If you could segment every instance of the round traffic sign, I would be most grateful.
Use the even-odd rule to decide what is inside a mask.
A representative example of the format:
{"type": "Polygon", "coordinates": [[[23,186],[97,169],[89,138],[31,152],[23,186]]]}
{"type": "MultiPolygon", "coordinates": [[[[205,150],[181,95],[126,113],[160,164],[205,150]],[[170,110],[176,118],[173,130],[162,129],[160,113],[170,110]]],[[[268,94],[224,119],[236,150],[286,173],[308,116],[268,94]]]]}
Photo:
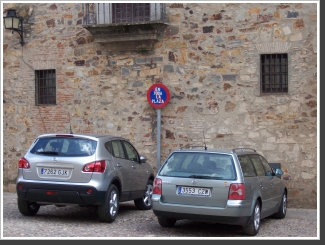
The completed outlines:
{"type": "Polygon", "coordinates": [[[162,108],[167,105],[170,99],[170,94],[168,89],[165,85],[161,84],[154,84],[148,89],[147,94],[147,99],[150,105],[155,108],[158,109],[162,108]]]}

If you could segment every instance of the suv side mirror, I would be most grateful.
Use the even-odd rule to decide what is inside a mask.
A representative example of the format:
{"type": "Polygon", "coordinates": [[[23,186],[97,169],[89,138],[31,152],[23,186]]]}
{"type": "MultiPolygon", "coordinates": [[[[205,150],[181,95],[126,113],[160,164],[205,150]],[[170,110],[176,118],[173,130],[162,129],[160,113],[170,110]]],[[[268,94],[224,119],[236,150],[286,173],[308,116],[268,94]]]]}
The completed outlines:
{"type": "Polygon", "coordinates": [[[140,161],[141,163],[145,163],[147,161],[147,157],[146,156],[142,156],[141,154],[140,159],[140,161]]]}

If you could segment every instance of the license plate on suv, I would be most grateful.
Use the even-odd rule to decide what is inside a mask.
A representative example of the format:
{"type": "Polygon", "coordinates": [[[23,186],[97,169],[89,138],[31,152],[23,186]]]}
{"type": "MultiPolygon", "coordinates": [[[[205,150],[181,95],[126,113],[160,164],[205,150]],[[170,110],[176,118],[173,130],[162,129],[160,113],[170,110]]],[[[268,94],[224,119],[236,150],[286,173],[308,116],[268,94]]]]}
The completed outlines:
{"type": "Polygon", "coordinates": [[[209,188],[191,187],[182,186],[178,186],[177,190],[177,194],[180,195],[186,195],[203,196],[210,196],[210,190],[209,188]]]}
{"type": "Polygon", "coordinates": [[[65,169],[49,168],[41,168],[40,174],[43,175],[60,176],[68,176],[69,174],[69,170],[65,169]]]}

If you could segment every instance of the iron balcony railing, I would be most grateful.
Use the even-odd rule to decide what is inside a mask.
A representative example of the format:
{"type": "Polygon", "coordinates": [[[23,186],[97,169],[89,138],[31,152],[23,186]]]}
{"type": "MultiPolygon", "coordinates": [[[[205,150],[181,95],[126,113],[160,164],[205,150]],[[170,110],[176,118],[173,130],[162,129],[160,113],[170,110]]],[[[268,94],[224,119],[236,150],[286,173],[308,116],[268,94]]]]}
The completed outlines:
{"type": "Polygon", "coordinates": [[[166,21],[166,9],[164,3],[82,3],[83,19],[83,25],[115,24],[119,24],[124,23],[128,24],[137,23],[142,23],[154,21],[166,21]]]}

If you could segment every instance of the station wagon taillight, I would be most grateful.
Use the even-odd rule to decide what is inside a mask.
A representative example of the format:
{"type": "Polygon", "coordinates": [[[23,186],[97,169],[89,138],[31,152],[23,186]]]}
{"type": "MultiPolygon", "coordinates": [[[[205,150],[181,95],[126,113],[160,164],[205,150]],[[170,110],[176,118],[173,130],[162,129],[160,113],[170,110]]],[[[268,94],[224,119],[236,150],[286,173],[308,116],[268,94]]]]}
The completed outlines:
{"type": "Polygon", "coordinates": [[[231,184],[229,189],[228,198],[230,200],[244,200],[245,198],[245,188],[244,184],[231,184]]]}
{"type": "Polygon", "coordinates": [[[100,161],[97,161],[89,163],[84,166],[82,170],[84,172],[96,172],[103,173],[105,171],[106,167],[106,161],[104,160],[100,161]]]}
{"type": "Polygon", "coordinates": [[[31,168],[30,167],[30,165],[28,161],[27,161],[24,157],[20,159],[18,164],[18,168],[27,169],[31,168]]]}
{"type": "Polygon", "coordinates": [[[153,194],[157,194],[161,195],[162,193],[162,183],[161,179],[157,178],[154,179],[153,188],[153,194]]]}

